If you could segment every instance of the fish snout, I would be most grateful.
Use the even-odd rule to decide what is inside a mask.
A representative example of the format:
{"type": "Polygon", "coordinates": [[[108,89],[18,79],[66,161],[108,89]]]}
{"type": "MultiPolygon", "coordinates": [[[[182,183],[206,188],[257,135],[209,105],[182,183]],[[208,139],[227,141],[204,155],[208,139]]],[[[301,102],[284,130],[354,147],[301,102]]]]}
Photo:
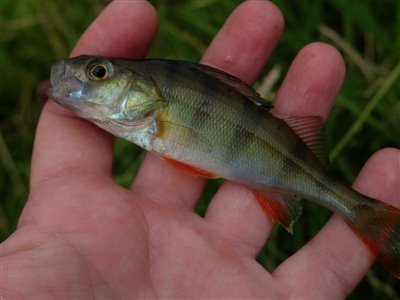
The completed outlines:
{"type": "Polygon", "coordinates": [[[64,61],[58,61],[52,65],[50,73],[50,82],[52,86],[58,85],[56,84],[65,77],[65,75],[66,65],[64,61]]]}
{"type": "Polygon", "coordinates": [[[69,103],[69,102],[78,100],[82,100],[82,96],[84,87],[84,83],[77,77],[73,69],[69,65],[67,61],[63,60],[56,62],[52,65],[50,73],[50,78],[51,88],[47,89],[46,94],[51,98],[61,104],[69,103]]]}

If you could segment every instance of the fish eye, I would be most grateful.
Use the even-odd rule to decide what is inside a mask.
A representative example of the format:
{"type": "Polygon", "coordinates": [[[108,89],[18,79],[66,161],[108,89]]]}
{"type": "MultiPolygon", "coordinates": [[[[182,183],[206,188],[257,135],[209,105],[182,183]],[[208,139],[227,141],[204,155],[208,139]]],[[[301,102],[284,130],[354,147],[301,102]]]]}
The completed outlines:
{"type": "Polygon", "coordinates": [[[91,65],[89,69],[89,76],[94,80],[105,80],[108,76],[109,78],[109,73],[106,65],[104,64],[98,63],[94,63],[96,64],[91,65]]]}

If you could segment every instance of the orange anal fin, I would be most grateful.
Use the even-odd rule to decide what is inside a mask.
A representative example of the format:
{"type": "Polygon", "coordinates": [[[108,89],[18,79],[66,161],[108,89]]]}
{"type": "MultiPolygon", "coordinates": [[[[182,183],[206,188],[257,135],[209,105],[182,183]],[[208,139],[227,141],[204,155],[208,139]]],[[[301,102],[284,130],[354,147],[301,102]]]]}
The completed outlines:
{"type": "Polygon", "coordinates": [[[280,206],[273,203],[271,203],[271,199],[268,198],[264,195],[257,191],[254,191],[254,194],[259,204],[265,212],[270,218],[273,222],[279,224],[280,220],[284,214],[283,212],[283,208],[280,206]]]}
{"type": "Polygon", "coordinates": [[[254,194],[257,200],[263,209],[273,222],[278,223],[284,227],[288,232],[293,233],[293,224],[298,218],[301,214],[302,209],[300,204],[298,200],[292,199],[276,193],[253,190],[254,194]]]}
{"type": "Polygon", "coordinates": [[[185,172],[186,173],[193,176],[198,176],[206,178],[217,178],[220,177],[210,172],[197,167],[192,166],[175,160],[171,158],[165,157],[163,157],[164,160],[174,167],[185,172]]]}

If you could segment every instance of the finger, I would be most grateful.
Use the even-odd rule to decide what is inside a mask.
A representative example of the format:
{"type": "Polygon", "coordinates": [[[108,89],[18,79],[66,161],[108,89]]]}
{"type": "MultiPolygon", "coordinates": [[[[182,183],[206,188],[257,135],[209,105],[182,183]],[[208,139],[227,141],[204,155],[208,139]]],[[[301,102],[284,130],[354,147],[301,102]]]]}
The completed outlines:
{"type": "MultiPolygon", "coordinates": [[[[108,134],[86,121],[82,120],[52,101],[48,101],[44,108],[38,125],[33,153],[31,183],[32,189],[39,183],[55,177],[76,175],[111,176],[112,146],[112,139],[108,134]]],[[[139,57],[143,55],[150,44],[156,28],[156,14],[151,5],[146,2],[130,1],[114,1],[102,12],[84,34],[71,54],[77,55],[82,53],[131,57],[139,57]]]]}
{"type": "Polygon", "coordinates": [[[336,48],[324,43],[316,42],[308,45],[301,50],[294,60],[286,77],[280,88],[274,103],[274,114],[278,116],[320,116],[325,120],[329,113],[334,102],[334,99],[343,83],[345,72],[345,65],[342,57],[336,48]]]}
{"type": "Polygon", "coordinates": [[[282,14],[276,6],[271,3],[262,1],[247,1],[241,5],[234,11],[203,56],[202,63],[212,66],[225,71],[249,83],[253,83],[264,66],[267,60],[273,51],[284,27],[284,22],[282,14]]]}
{"type": "MultiPolygon", "coordinates": [[[[326,118],[335,97],[342,83],[345,70],[343,60],[337,50],[328,45],[320,43],[314,43],[303,48],[293,62],[274,103],[274,113],[289,116],[304,116],[315,115],[326,118]]],[[[251,255],[256,255],[264,245],[265,241],[273,227],[272,222],[268,221],[266,217],[262,215],[261,210],[251,193],[245,193],[242,186],[228,187],[223,186],[217,193],[208,210],[206,218],[225,225],[222,229],[229,235],[239,236],[244,239],[243,244],[247,244],[246,250],[251,255]],[[244,197],[234,195],[245,195],[244,197]]]]}
{"type": "MultiPolygon", "coordinates": [[[[281,12],[272,3],[255,1],[241,4],[249,10],[228,21],[221,32],[214,40],[216,47],[210,47],[204,57],[205,62],[239,77],[251,84],[265,64],[275,47],[283,30],[284,22],[281,12]],[[236,42],[237,47],[230,47],[231,42],[236,42]],[[251,54],[247,57],[242,56],[244,51],[251,54]],[[226,48],[218,48],[219,44],[226,45],[226,48]],[[243,28],[240,24],[248,24],[243,28]],[[240,34],[240,41],[236,40],[240,34]]],[[[255,200],[251,190],[244,186],[230,182],[225,182],[220,188],[210,204],[205,217],[209,221],[215,224],[217,229],[225,236],[229,236],[240,247],[252,256],[256,254],[264,243],[268,232],[272,224],[264,214],[255,200]]]]}
{"type": "MultiPolygon", "coordinates": [[[[305,298],[335,298],[343,299],[352,291],[366,273],[374,259],[372,254],[363,243],[345,223],[335,214],[319,233],[297,253],[287,260],[273,274],[287,283],[296,295],[305,298]]],[[[400,152],[396,149],[384,149],[372,156],[363,168],[354,184],[355,189],[373,198],[399,206],[399,189],[400,173],[398,168],[400,159],[400,152]]]]}
{"type": "MultiPolygon", "coordinates": [[[[273,49],[283,26],[283,22],[280,12],[270,3],[258,1],[247,1],[235,9],[209,47],[201,63],[208,64],[238,76],[242,79],[250,82],[255,78],[273,49]]],[[[182,208],[192,210],[204,187],[205,180],[190,176],[182,172],[174,169],[153,155],[147,155],[134,182],[132,189],[145,194],[158,202],[182,208]]]]}

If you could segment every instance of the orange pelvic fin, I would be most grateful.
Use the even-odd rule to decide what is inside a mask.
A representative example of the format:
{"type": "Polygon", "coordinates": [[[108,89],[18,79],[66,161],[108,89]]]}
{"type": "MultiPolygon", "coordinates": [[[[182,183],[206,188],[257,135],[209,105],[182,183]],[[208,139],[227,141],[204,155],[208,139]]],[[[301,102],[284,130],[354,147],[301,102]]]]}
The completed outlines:
{"type": "Polygon", "coordinates": [[[288,232],[293,233],[293,223],[298,219],[302,212],[302,208],[299,200],[292,197],[285,196],[278,193],[266,191],[261,191],[253,190],[254,194],[259,203],[263,209],[273,222],[278,223],[284,227],[288,232]]]}
{"type": "Polygon", "coordinates": [[[396,277],[400,279],[400,209],[394,207],[380,202],[371,202],[370,205],[364,205],[356,208],[354,219],[346,221],[350,227],[363,241],[377,257],[378,261],[390,272],[396,277]]]}
{"type": "Polygon", "coordinates": [[[175,160],[171,158],[166,157],[162,157],[164,160],[174,167],[185,172],[186,173],[193,176],[198,176],[206,178],[217,178],[220,177],[210,172],[197,167],[192,166],[175,160]]]}

